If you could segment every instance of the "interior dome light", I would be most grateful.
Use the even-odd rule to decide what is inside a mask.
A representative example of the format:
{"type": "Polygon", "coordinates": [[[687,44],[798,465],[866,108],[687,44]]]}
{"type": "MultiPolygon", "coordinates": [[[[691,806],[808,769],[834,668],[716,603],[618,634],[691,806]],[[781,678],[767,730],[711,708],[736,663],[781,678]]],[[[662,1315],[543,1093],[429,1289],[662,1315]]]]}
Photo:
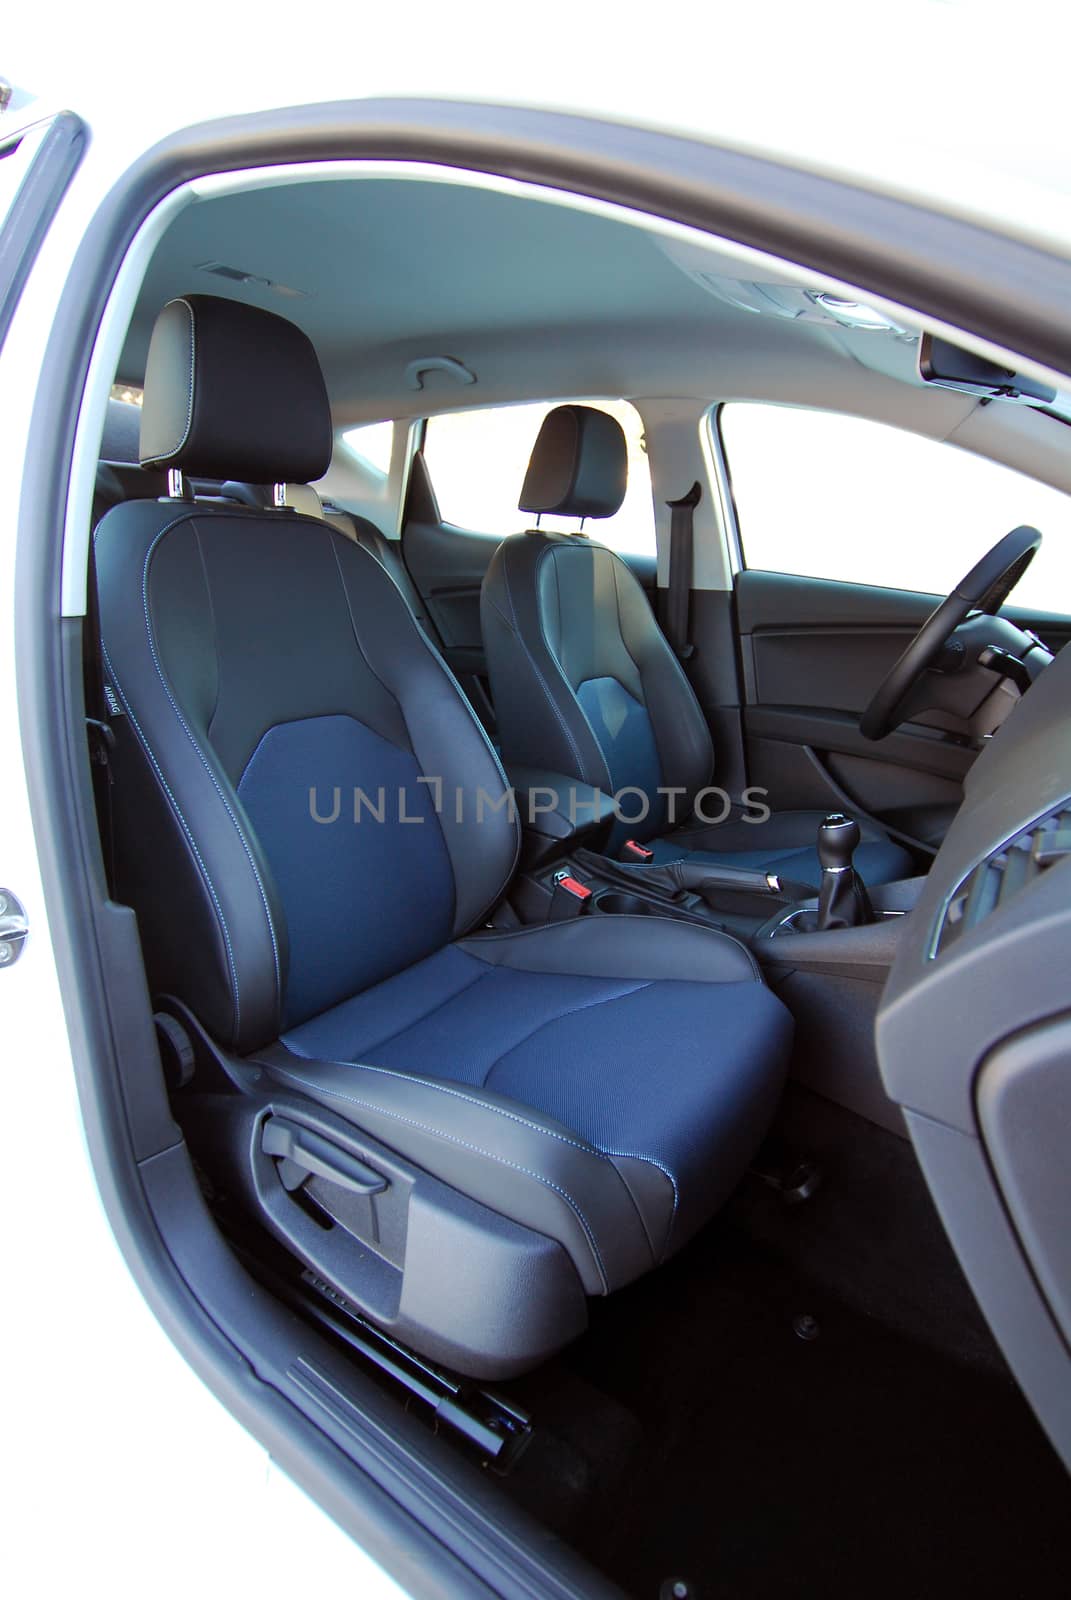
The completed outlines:
{"type": "Polygon", "coordinates": [[[841,298],[823,291],[812,291],[809,296],[817,305],[838,321],[848,326],[899,332],[905,331],[883,313],[865,304],[841,298]]]}

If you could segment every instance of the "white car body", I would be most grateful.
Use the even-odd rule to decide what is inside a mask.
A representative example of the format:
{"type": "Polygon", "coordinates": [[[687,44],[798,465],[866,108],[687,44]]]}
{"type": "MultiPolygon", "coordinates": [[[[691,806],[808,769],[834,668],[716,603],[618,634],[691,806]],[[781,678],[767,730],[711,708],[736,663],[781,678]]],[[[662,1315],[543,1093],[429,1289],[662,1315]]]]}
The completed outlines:
{"type": "Polygon", "coordinates": [[[207,1390],[133,1281],[103,1206],[87,1150],[22,765],[14,647],[14,554],[24,458],[35,384],[72,258],[101,202],[125,170],[159,137],[209,117],[338,98],[396,95],[534,104],[683,131],[936,204],[1071,257],[1071,171],[1045,120],[1059,114],[1065,51],[1037,45],[1050,8],[1023,3],[1010,39],[1007,8],[908,1],[879,15],[821,16],[773,4],[721,16],[712,8],[542,8],[536,28],[498,7],[362,8],[287,8],[261,7],[258,15],[187,5],[178,21],[118,7],[54,9],[8,18],[0,67],[21,91],[0,121],[0,138],[68,106],[88,123],[91,143],[41,247],[0,355],[4,418],[0,439],[0,613],[4,617],[0,725],[5,761],[0,883],[24,906],[30,931],[21,958],[0,974],[6,1066],[5,1249],[10,1297],[5,1326],[6,1573],[21,1591],[64,1594],[95,1580],[117,1595],[248,1592],[263,1583],[279,1593],[308,1581],[310,1557],[330,1588],[381,1600],[404,1591],[272,1462],[267,1452],[207,1390]],[[987,91],[993,116],[965,114],[959,96],[926,91],[956,69],[987,91]],[[47,1129],[49,1157],[44,1167],[34,1130],[47,1129]],[[1006,99],[1024,115],[1001,115],[1006,99]]]}

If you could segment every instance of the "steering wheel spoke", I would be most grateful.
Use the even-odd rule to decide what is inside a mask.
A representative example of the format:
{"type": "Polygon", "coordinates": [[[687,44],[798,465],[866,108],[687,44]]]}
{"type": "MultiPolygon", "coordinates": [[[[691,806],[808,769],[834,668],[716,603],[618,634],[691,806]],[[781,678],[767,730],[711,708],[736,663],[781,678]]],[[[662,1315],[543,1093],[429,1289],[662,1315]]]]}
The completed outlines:
{"type": "Polygon", "coordinates": [[[925,674],[938,663],[947,641],[973,610],[995,614],[1025,572],[1043,538],[1037,529],[1025,525],[1013,530],[994,545],[928,618],[887,675],[861,717],[860,730],[866,738],[877,741],[885,737],[911,715],[926,708],[921,690],[925,674]]]}

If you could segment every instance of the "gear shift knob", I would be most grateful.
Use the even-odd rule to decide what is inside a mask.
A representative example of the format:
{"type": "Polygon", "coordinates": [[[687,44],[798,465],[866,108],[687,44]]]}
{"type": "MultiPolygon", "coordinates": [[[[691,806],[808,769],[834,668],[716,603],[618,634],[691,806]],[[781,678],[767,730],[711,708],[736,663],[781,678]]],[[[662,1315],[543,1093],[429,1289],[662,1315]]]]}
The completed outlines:
{"type": "Polygon", "coordinates": [[[851,867],[854,853],[861,836],[858,822],[842,813],[830,813],[824,820],[818,829],[817,852],[823,871],[840,871],[851,867]]]}
{"type": "Polygon", "coordinates": [[[858,822],[842,813],[832,813],[825,818],[818,830],[817,852],[822,871],[817,918],[817,931],[829,931],[854,927],[872,920],[872,913],[865,887],[853,867],[853,855],[862,835],[858,822]]]}

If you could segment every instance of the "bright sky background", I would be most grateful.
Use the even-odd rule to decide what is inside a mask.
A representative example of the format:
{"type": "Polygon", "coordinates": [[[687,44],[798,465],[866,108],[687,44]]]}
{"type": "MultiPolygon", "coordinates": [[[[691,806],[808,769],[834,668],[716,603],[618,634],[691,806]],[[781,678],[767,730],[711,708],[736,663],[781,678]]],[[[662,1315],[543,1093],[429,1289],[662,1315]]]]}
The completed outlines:
{"type": "MultiPolygon", "coordinates": [[[[748,6],[669,0],[655,11],[627,0],[544,0],[536,25],[520,31],[499,0],[411,0],[405,5],[368,7],[355,0],[262,1],[255,13],[213,0],[187,0],[180,16],[157,0],[114,0],[104,11],[81,0],[56,0],[48,6],[9,6],[0,40],[0,72],[53,107],[67,104],[87,117],[95,136],[89,159],[128,163],[153,139],[200,119],[314,100],[399,95],[526,101],[697,132],[943,198],[945,202],[1071,243],[1071,170],[1063,128],[1071,11],[1061,0],[899,0],[815,13],[787,0],[748,6]]],[[[770,434],[753,447],[757,466],[746,520],[770,563],[785,564],[806,545],[808,518],[828,518],[834,494],[852,532],[852,575],[896,582],[922,552],[953,582],[989,539],[1021,520],[1037,520],[1049,542],[1020,592],[1069,596],[1068,537],[1061,538],[1062,507],[1040,487],[955,451],[956,466],[936,468],[935,446],[900,435],[901,475],[892,471],[889,449],[860,441],[839,452],[835,485],[805,493],[804,433],[778,439],[780,469],[765,470],[770,434]]],[[[517,452],[501,456],[500,483],[487,479],[482,506],[462,505],[442,463],[436,477],[449,515],[507,533],[516,522],[517,452]]],[[[634,489],[617,533],[624,547],[647,538],[634,482],[644,469],[633,452],[634,489]]]]}
{"type": "Polygon", "coordinates": [[[1013,595],[1011,604],[1071,613],[1071,496],[960,448],[867,420],[785,406],[737,402],[722,408],[722,436],[731,471],[745,557],[749,567],[943,594],[949,592],[1000,537],[1024,522],[1039,528],[1045,541],[1013,595]]]}
{"type": "MultiPolygon", "coordinates": [[[[425,459],[443,518],[464,528],[503,537],[534,527],[535,517],[518,509],[518,500],[531,451],[546,413],[559,401],[444,414],[428,419],[425,459]]],[[[655,532],[650,471],[644,448],[642,422],[634,407],[625,401],[599,400],[591,402],[615,417],[622,425],[628,448],[628,487],[622,509],[613,517],[586,522],[585,530],[592,538],[624,553],[655,553],[655,532]]],[[[540,525],[548,530],[577,531],[577,520],[545,516],[540,525]]]]}
{"type": "Polygon", "coordinates": [[[795,0],[767,0],[751,6],[704,0],[668,0],[657,8],[631,0],[547,0],[526,20],[498,0],[409,0],[406,4],[370,6],[355,0],[262,0],[254,10],[213,0],[187,0],[179,12],[157,0],[114,0],[104,8],[77,0],[55,0],[47,5],[8,5],[0,37],[0,72],[17,84],[86,115],[102,137],[110,120],[120,138],[150,140],[176,125],[267,106],[383,94],[518,100],[707,131],[719,137],[882,177],[957,197],[982,213],[996,205],[1020,211],[1031,227],[1071,236],[1071,181],[1064,134],[1069,25],[1066,0],[906,0],[809,11],[795,0]],[[1045,205],[1028,188],[1037,183],[1051,190],[1045,205]]]}
{"type": "MultiPolygon", "coordinates": [[[[872,421],[823,411],[750,402],[729,404],[721,410],[723,440],[731,469],[746,561],[751,567],[873,585],[947,593],[1000,537],[1023,522],[1040,528],[1045,542],[1015,592],[1013,604],[1071,613],[1071,496],[958,447],[872,421]]],[[[516,508],[530,450],[551,402],[446,413],[429,419],[425,456],[445,521],[502,538],[531,526],[534,519],[516,508]]],[[[639,414],[627,401],[597,401],[623,424],[629,451],[629,485],[624,506],[615,517],[587,524],[591,537],[625,553],[654,553],[655,542],[650,473],[639,414]]],[[[349,431],[346,441],[384,471],[389,463],[391,424],[375,424],[349,431]]],[[[544,518],[544,526],[572,531],[576,520],[544,518]]]]}

